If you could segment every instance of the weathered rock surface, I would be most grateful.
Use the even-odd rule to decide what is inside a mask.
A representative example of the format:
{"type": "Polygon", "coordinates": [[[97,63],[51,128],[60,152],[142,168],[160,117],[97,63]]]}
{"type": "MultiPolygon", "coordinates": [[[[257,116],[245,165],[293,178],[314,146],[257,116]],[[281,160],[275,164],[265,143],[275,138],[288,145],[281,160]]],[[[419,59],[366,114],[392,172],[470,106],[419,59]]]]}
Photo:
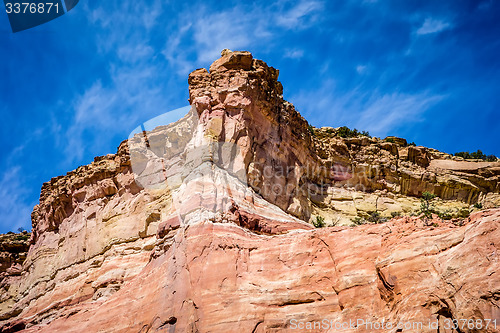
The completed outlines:
{"type": "MultiPolygon", "coordinates": [[[[452,332],[444,328],[448,319],[500,320],[499,231],[500,209],[484,210],[456,223],[405,216],[381,224],[314,229],[306,222],[316,215],[325,216],[328,223],[348,224],[352,217],[379,212],[388,217],[393,212],[411,213],[420,203],[417,197],[427,190],[439,196],[434,205],[441,209],[460,209],[480,201],[486,209],[500,205],[499,164],[458,161],[443,153],[428,148],[408,146],[403,139],[383,140],[365,137],[341,138],[333,128],[312,129],[291,104],[283,100],[278,71],[246,52],[226,51],[209,69],[199,69],[189,75],[190,102],[194,107],[184,120],[139,134],[119,146],[117,154],[96,158],[94,162],[44,184],[39,203],[32,214],[33,226],[27,258],[4,260],[2,282],[0,305],[0,331],[5,332],[281,332],[293,331],[293,319],[302,322],[326,319],[338,322],[353,320],[424,322],[423,328],[404,330],[414,332],[452,332]],[[155,186],[145,188],[132,164],[136,161],[155,186]],[[228,144],[233,154],[229,165],[225,159],[228,144]],[[428,328],[428,320],[439,321],[440,328],[428,328]],[[166,153],[175,139],[177,150],[166,153]]],[[[487,329],[461,329],[456,332],[498,332],[492,325],[487,329]]],[[[362,327],[347,332],[369,331],[362,327]]]]}
{"type": "MultiPolygon", "coordinates": [[[[374,321],[426,323],[422,329],[405,330],[415,332],[437,332],[425,327],[430,320],[439,322],[442,330],[446,319],[479,318],[499,319],[500,274],[498,270],[498,245],[490,241],[499,239],[500,209],[475,214],[463,227],[443,224],[430,230],[417,219],[404,218],[381,225],[366,225],[358,228],[340,227],[304,231],[298,230],[285,235],[275,236],[257,235],[232,224],[204,223],[188,226],[172,231],[157,241],[157,247],[163,247],[162,253],[148,263],[134,279],[118,274],[88,272],[84,280],[88,286],[115,282],[118,277],[128,281],[110,297],[83,300],[75,295],[66,295],[64,301],[53,305],[52,311],[57,310],[57,316],[42,319],[39,309],[23,316],[37,324],[25,332],[154,332],[158,331],[177,332],[293,332],[291,325],[294,319],[302,322],[328,320],[343,322],[350,319],[362,319],[374,321]]],[[[68,280],[57,288],[64,290],[74,288],[76,282],[68,280]]],[[[132,259],[115,260],[114,265],[128,265],[132,259]]],[[[362,326],[346,332],[370,331],[362,326]]],[[[495,332],[499,330],[489,329],[480,332],[495,332]]]]}
{"type": "Polygon", "coordinates": [[[481,162],[455,161],[453,156],[429,148],[408,146],[405,139],[390,137],[392,142],[369,137],[342,138],[337,135],[337,130],[330,128],[314,129],[313,138],[318,154],[325,163],[342,158],[344,165],[348,165],[353,177],[343,182],[337,182],[331,187],[324,190],[321,196],[312,196],[315,213],[323,216],[335,223],[348,223],[352,217],[365,215],[379,210],[383,216],[390,217],[392,212],[412,213],[418,209],[420,201],[412,199],[420,197],[426,191],[433,193],[441,199],[436,202],[437,209],[457,211],[477,203],[486,208],[499,207],[500,177],[499,170],[500,162],[481,162]]]}
{"type": "Polygon", "coordinates": [[[26,258],[29,247],[30,232],[24,231],[18,234],[12,233],[0,235],[0,281],[4,279],[6,276],[20,274],[22,269],[21,265],[26,258]]]}

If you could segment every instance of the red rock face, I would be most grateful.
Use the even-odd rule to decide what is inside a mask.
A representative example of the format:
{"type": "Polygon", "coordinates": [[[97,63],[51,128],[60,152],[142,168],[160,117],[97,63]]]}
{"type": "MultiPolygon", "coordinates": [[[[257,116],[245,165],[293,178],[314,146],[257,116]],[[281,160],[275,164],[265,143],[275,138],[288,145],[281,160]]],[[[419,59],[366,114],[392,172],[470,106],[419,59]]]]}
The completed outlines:
{"type": "Polygon", "coordinates": [[[342,139],[331,134],[329,129],[312,130],[291,104],[283,100],[277,71],[246,52],[227,52],[209,68],[197,70],[189,75],[190,99],[198,120],[190,127],[181,122],[144,133],[121,144],[117,154],[98,158],[93,163],[43,185],[40,203],[34,210],[31,246],[23,265],[2,275],[0,306],[0,332],[334,332],[370,332],[381,326],[388,332],[498,332],[500,324],[499,226],[500,209],[484,210],[457,224],[436,219],[428,221],[409,216],[393,219],[387,223],[315,229],[306,221],[314,208],[333,209],[322,189],[337,185],[363,185],[366,190],[382,189],[399,195],[436,188],[444,196],[469,200],[498,192],[497,164],[479,165],[462,162],[438,162],[438,153],[422,147],[402,147],[407,142],[393,139],[394,143],[361,137],[342,139]],[[134,149],[143,140],[157,152],[165,152],[167,133],[190,133],[191,137],[168,136],[184,143],[161,163],[151,164],[145,148],[134,157],[134,149]],[[134,158],[155,182],[169,181],[171,186],[142,188],[133,167],[134,158]],[[218,155],[222,162],[226,143],[239,150],[228,169],[213,161],[218,155]],[[454,319],[459,321],[460,329],[447,329],[454,319]]]}
{"type": "MultiPolygon", "coordinates": [[[[159,240],[163,247],[163,252],[147,264],[143,270],[106,301],[68,302],[60,307],[57,318],[46,325],[36,325],[25,332],[157,332],[295,332],[294,327],[300,323],[327,320],[331,323],[342,323],[351,320],[392,323],[403,322],[422,323],[422,328],[406,330],[412,332],[437,332],[429,327],[429,321],[444,327],[448,319],[500,319],[498,300],[500,284],[497,248],[490,240],[499,238],[500,209],[477,214],[464,227],[442,226],[430,230],[417,219],[404,218],[382,225],[368,225],[357,228],[339,227],[309,231],[301,230],[278,236],[261,236],[231,224],[203,223],[172,231],[159,240]]],[[[358,322],[358,329],[347,329],[346,332],[369,332],[369,327],[358,322]]],[[[494,328],[475,331],[498,332],[494,328]]],[[[462,332],[474,332],[468,328],[462,332]]]]}
{"type": "Polygon", "coordinates": [[[311,213],[303,182],[314,175],[330,182],[341,175],[335,174],[323,176],[320,172],[314,172],[322,166],[318,159],[314,158],[312,141],[308,129],[308,125],[292,105],[283,100],[283,88],[278,79],[278,71],[259,60],[253,59],[249,52],[232,52],[223,56],[212,64],[209,72],[205,69],[199,69],[189,75],[190,102],[198,109],[200,122],[204,127],[205,133],[212,133],[216,140],[235,143],[241,150],[243,167],[247,170],[248,184],[268,201],[297,217],[308,219],[311,213]]]}

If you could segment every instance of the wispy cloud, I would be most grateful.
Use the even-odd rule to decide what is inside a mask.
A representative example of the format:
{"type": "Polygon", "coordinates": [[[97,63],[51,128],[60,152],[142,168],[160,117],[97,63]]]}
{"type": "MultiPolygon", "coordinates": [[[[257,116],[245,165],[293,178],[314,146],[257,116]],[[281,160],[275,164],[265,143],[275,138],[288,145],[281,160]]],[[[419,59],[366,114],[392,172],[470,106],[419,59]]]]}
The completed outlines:
{"type": "Polygon", "coordinates": [[[141,117],[152,116],[167,111],[168,100],[169,96],[162,93],[160,86],[155,85],[156,66],[146,66],[127,68],[122,67],[110,70],[111,82],[104,86],[100,80],[97,81],[81,95],[76,98],[73,106],[75,115],[65,132],[66,140],[64,144],[67,158],[66,163],[70,164],[80,160],[85,156],[89,147],[96,147],[103,146],[109,149],[115,149],[108,146],[110,139],[119,133],[124,133],[137,125],[141,117]]]}
{"type": "Polygon", "coordinates": [[[450,28],[452,26],[449,22],[442,20],[431,18],[426,18],[424,22],[420,28],[416,31],[417,35],[423,35],[437,33],[445,30],[450,28]]]}
{"type": "Polygon", "coordinates": [[[96,38],[96,43],[103,58],[108,59],[107,71],[103,72],[84,92],[75,95],[71,104],[73,117],[68,121],[63,119],[65,126],[58,124],[52,127],[63,133],[65,140],[60,141],[66,153],[66,165],[72,165],[81,161],[88,153],[89,147],[94,151],[103,151],[97,147],[103,147],[110,152],[115,148],[109,146],[112,138],[119,134],[125,137],[129,130],[135,127],[141,118],[155,115],[167,111],[167,102],[170,96],[161,92],[165,89],[164,76],[166,64],[158,56],[157,46],[151,42],[155,33],[151,30],[159,23],[158,18],[162,11],[162,5],[159,0],[146,4],[129,1],[114,1],[90,10],[86,5],[89,21],[93,24],[99,26],[101,32],[96,38]],[[117,29],[118,24],[121,28],[117,29]]]}
{"type": "Polygon", "coordinates": [[[144,43],[139,43],[134,45],[127,44],[122,46],[118,48],[117,53],[120,60],[129,63],[136,63],[146,58],[152,58],[153,54],[154,54],[154,50],[151,46],[144,43]]]}
{"type": "MultiPolygon", "coordinates": [[[[242,9],[238,7],[229,11],[206,15],[204,19],[193,25],[193,36],[198,52],[198,61],[203,63],[212,61],[220,56],[220,51],[225,48],[234,49],[239,49],[247,47],[250,43],[251,34],[247,33],[253,29],[249,29],[252,19],[252,15],[243,15],[242,9]]],[[[258,25],[259,21],[252,24],[258,25]]]]}
{"type": "MultiPolygon", "coordinates": [[[[186,75],[187,71],[199,66],[208,64],[220,56],[220,51],[226,48],[236,50],[268,48],[275,44],[270,42],[279,39],[279,36],[291,30],[296,31],[305,29],[318,22],[323,5],[322,1],[302,0],[292,6],[285,8],[281,3],[274,3],[267,7],[261,8],[249,5],[239,5],[226,10],[215,12],[207,6],[198,6],[196,10],[190,8],[188,12],[183,12],[173,19],[178,21],[178,29],[169,36],[165,48],[162,52],[166,59],[171,62],[175,62],[181,75],[186,75]]],[[[283,55],[290,58],[299,58],[303,56],[303,51],[294,48],[283,55]]]]}
{"type": "Polygon", "coordinates": [[[0,212],[1,220],[0,225],[3,230],[17,231],[18,228],[31,229],[31,225],[30,214],[35,203],[30,203],[28,198],[29,190],[23,182],[23,174],[19,165],[8,169],[1,174],[0,179],[0,212]]]}
{"type": "Polygon", "coordinates": [[[322,2],[311,0],[301,0],[293,7],[288,10],[282,11],[277,17],[277,24],[284,27],[288,29],[301,29],[307,26],[312,24],[316,21],[323,6],[322,2]]]}
{"type": "Polygon", "coordinates": [[[286,58],[295,59],[299,59],[303,57],[304,55],[304,50],[300,49],[287,49],[284,54],[285,59],[286,58]]]}
{"type": "Polygon", "coordinates": [[[361,75],[366,73],[367,69],[367,66],[365,65],[359,65],[355,67],[357,68],[356,69],[357,73],[361,75]]]}
{"type": "Polygon", "coordinates": [[[433,95],[428,92],[413,94],[395,92],[395,93],[379,95],[375,93],[370,96],[362,106],[359,119],[355,122],[358,128],[366,129],[380,136],[387,136],[391,131],[411,123],[420,122],[424,120],[424,115],[427,110],[438,102],[443,99],[443,96],[433,95]]]}
{"type": "Polygon", "coordinates": [[[294,103],[300,112],[305,115],[307,119],[320,126],[341,126],[345,125],[368,131],[377,136],[385,136],[398,129],[412,123],[424,121],[426,111],[446,97],[444,96],[436,95],[429,91],[411,94],[402,92],[382,93],[375,91],[367,91],[359,87],[345,93],[338,91],[333,80],[329,80],[319,89],[306,90],[290,98],[290,102],[294,103]]]}

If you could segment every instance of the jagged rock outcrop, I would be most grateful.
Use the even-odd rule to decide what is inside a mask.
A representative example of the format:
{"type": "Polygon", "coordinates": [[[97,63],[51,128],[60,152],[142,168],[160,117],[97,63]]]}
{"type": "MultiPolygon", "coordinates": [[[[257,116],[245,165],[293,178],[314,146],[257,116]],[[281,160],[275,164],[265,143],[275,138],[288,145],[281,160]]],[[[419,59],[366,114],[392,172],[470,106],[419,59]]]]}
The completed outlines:
{"type": "Polygon", "coordinates": [[[22,264],[26,258],[29,247],[30,232],[24,231],[17,234],[11,232],[0,236],[0,281],[9,275],[15,275],[21,273],[22,264]]]}
{"type": "MultiPolygon", "coordinates": [[[[18,273],[3,276],[0,309],[1,332],[281,332],[294,331],[293,323],[326,320],[337,322],[361,319],[382,322],[421,322],[427,325],[409,332],[444,332],[447,319],[496,320],[500,326],[500,279],[498,267],[500,208],[481,211],[458,223],[404,216],[383,224],[315,229],[306,221],[319,214],[346,224],[352,217],[373,212],[411,211],[420,203],[417,197],[424,191],[432,191],[441,198],[435,203],[438,207],[461,208],[478,201],[491,208],[498,207],[499,164],[459,161],[429,148],[408,146],[403,139],[382,140],[368,137],[341,138],[333,128],[313,129],[283,97],[278,71],[246,52],[225,52],[209,69],[198,69],[189,75],[191,112],[177,122],[142,131],[121,144],[116,155],[108,155],[43,185],[40,200],[32,215],[33,225],[29,251],[18,273]],[[438,323],[439,328],[428,327],[429,320],[438,323]]],[[[492,325],[487,329],[461,328],[458,332],[498,332],[492,325]]],[[[368,331],[367,327],[345,331],[368,331]]]]}

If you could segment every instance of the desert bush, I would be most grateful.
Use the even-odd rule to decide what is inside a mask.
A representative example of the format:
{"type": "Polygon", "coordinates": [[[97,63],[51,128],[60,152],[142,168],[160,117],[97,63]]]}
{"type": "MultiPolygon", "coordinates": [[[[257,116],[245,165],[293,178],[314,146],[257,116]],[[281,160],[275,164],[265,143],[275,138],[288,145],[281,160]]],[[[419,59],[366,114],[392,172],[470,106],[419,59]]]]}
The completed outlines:
{"type": "Polygon", "coordinates": [[[441,212],[438,213],[438,217],[442,219],[443,220],[450,220],[454,217],[453,216],[449,210],[445,210],[447,211],[441,212]]]}
{"type": "Polygon", "coordinates": [[[393,218],[399,217],[401,216],[401,212],[391,212],[392,219],[393,218]]]}
{"type": "Polygon", "coordinates": [[[362,131],[361,134],[361,136],[365,136],[371,138],[371,136],[368,131],[362,131]]]}
{"type": "Polygon", "coordinates": [[[478,209],[482,209],[483,208],[482,203],[478,202],[474,204],[474,207],[478,209]]]}
{"type": "Polygon", "coordinates": [[[315,135],[314,127],[312,125],[308,125],[308,129],[310,134],[313,135],[315,135]]]}
{"type": "Polygon", "coordinates": [[[395,142],[394,138],[387,138],[383,141],[391,143],[395,143],[395,142]]]}
{"type": "Polygon", "coordinates": [[[385,218],[381,217],[380,213],[376,211],[374,212],[372,212],[368,218],[368,222],[374,223],[377,224],[384,223],[388,220],[385,218]]]}
{"type": "Polygon", "coordinates": [[[459,218],[467,218],[469,217],[471,212],[470,210],[466,208],[463,208],[458,211],[457,216],[459,218]]]}
{"type": "Polygon", "coordinates": [[[471,152],[473,153],[467,152],[458,152],[454,154],[455,156],[464,158],[465,159],[478,159],[490,162],[493,162],[497,161],[497,157],[494,155],[486,155],[480,150],[475,151],[477,152],[471,152]]]}
{"type": "Polygon", "coordinates": [[[360,132],[356,129],[351,130],[346,126],[341,126],[337,131],[337,135],[343,138],[349,138],[361,136],[371,137],[368,131],[364,131],[360,132]]]}
{"type": "Polygon", "coordinates": [[[436,196],[433,194],[429,192],[426,191],[422,193],[421,202],[420,213],[423,213],[426,218],[431,218],[433,212],[434,214],[435,210],[431,202],[436,196]]]}
{"type": "Polygon", "coordinates": [[[471,159],[471,156],[469,152],[458,152],[454,154],[454,156],[461,157],[465,159],[471,159]]]}
{"type": "Polygon", "coordinates": [[[16,240],[21,241],[26,241],[31,237],[27,234],[20,234],[22,235],[17,235],[15,238],[16,240]]]}
{"type": "Polygon", "coordinates": [[[317,228],[321,228],[325,227],[324,217],[317,215],[315,219],[313,221],[313,225],[317,228]]]}
{"type": "Polygon", "coordinates": [[[338,136],[345,138],[355,137],[358,135],[358,131],[356,130],[352,130],[345,126],[343,126],[339,128],[337,132],[338,136]]]}
{"type": "Polygon", "coordinates": [[[366,220],[364,218],[360,217],[356,217],[351,220],[353,223],[353,224],[357,226],[357,225],[361,225],[366,223],[366,220]]]}

